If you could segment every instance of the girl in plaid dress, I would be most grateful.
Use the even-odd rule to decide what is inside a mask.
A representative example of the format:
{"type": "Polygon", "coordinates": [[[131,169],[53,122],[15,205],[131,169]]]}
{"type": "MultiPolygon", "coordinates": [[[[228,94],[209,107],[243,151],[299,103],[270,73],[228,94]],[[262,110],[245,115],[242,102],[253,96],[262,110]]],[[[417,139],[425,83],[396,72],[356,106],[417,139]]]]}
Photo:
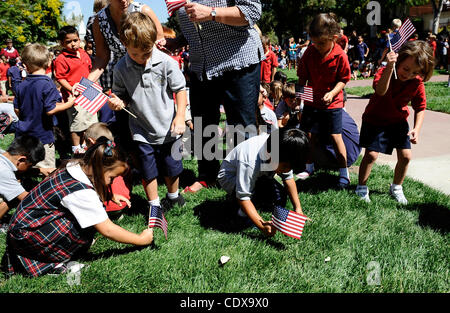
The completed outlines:
{"type": "Polygon", "coordinates": [[[3,261],[7,264],[9,274],[24,273],[34,277],[49,273],[63,272],[67,263],[89,249],[96,230],[106,237],[117,242],[143,246],[148,245],[153,241],[153,232],[150,228],[145,230],[140,234],[134,234],[113,223],[107,215],[102,202],[110,200],[112,196],[110,186],[114,178],[124,173],[127,169],[127,163],[120,155],[113,142],[101,136],[95,145],[89,148],[83,159],[70,162],[63,168],[44,180],[29,193],[20,204],[10,223],[7,236],[7,247],[3,261]]]}

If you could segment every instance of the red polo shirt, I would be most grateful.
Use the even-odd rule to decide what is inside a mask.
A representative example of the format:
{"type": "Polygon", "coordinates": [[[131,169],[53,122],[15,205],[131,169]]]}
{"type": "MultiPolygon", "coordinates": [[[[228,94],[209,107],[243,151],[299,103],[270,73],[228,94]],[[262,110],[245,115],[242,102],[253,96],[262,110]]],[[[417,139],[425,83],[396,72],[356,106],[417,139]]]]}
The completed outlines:
{"type": "Polygon", "coordinates": [[[337,41],[337,42],[341,47],[344,50],[348,42],[349,41],[347,36],[346,35],[342,35],[337,41]]]}
{"type": "Polygon", "coordinates": [[[8,60],[11,59],[15,59],[20,56],[19,55],[18,51],[14,48],[10,49],[12,50],[7,50],[7,48],[3,48],[1,51],[0,55],[4,55],[8,60]]]}
{"type": "Polygon", "coordinates": [[[1,62],[0,63],[0,81],[6,81],[8,80],[7,76],[7,72],[10,66],[8,64],[1,62]]]}
{"type": "MultiPolygon", "coordinates": [[[[56,58],[54,62],[54,66],[55,76],[58,81],[65,79],[72,86],[76,83],[80,82],[81,78],[83,77],[87,78],[92,68],[91,60],[88,54],[84,50],[80,48],[78,50],[80,54],[80,58],[77,57],[77,55],[66,50],[63,50],[61,54],[56,58]]],[[[68,96],[68,92],[62,87],[64,99],[68,96]]]]}
{"type": "Polygon", "coordinates": [[[264,83],[269,83],[271,82],[272,74],[272,68],[274,67],[278,67],[278,59],[275,53],[270,49],[266,55],[266,59],[261,62],[261,81],[264,83]]]}
{"type": "MultiPolygon", "coordinates": [[[[408,105],[411,101],[411,105],[416,112],[419,112],[426,109],[426,97],[424,84],[421,78],[418,76],[414,79],[403,82],[393,77],[391,79],[389,87],[385,95],[381,96],[373,94],[362,116],[362,120],[373,125],[384,126],[406,121],[409,115],[408,105]]],[[[375,75],[373,83],[373,88],[375,89],[385,68],[383,66],[375,75]]]]}
{"type": "Polygon", "coordinates": [[[329,106],[325,105],[322,99],[325,94],[334,89],[338,82],[347,83],[351,77],[351,72],[347,56],[339,44],[335,44],[331,52],[324,58],[319,53],[313,43],[313,45],[309,46],[300,60],[300,64],[296,71],[299,78],[299,84],[313,87],[313,96],[314,102],[305,101],[305,105],[307,105],[322,109],[344,108],[343,95],[343,91],[336,95],[329,106]]]}

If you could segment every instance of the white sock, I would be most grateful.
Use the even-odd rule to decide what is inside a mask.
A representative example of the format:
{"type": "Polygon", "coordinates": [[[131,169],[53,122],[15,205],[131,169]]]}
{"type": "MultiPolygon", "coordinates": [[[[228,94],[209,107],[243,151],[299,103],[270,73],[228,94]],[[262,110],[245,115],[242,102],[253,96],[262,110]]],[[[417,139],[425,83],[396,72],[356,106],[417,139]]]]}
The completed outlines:
{"type": "Polygon", "coordinates": [[[167,193],[167,197],[172,200],[177,199],[179,195],[179,191],[177,189],[176,192],[172,193],[167,192],[169,193],[167,193]]]}
{"type": "Polygon", "coordinates": [[[75,146],[72,146],[72,152],[74,153],[77,149],[81,149],[81,146],[79,145],[75,146]]]}
{"type": "Polygon", "coordinates": [[[150,202],[148,203],[152,206],[160,206],[160,200],[158,196],[156,199],[148,201],[150,202]]]}
{"type": "Polygon", "coordinates": [[[306,167],[306,171],[310,173],[312,173],[314,170],[314,163],[310,163],[308,164],[307,162],[306,167]]]}
{"type": "Polygon", "coordinates": [[[402,185],[391,184],[391,187],[393,190],[402,189],[402,185]]]}
{"type": "Polygon", "coordinates": [[[356,190],[362,190],[363,189],[368,192],[368,188],[367,185],[357,185],[356,190]]]}
{"type": "Polygon", "coordinates": [[[349,178],[349,175],[348,168],[339,168],[339,172],[341,177],[344,177],[349,178]]]}

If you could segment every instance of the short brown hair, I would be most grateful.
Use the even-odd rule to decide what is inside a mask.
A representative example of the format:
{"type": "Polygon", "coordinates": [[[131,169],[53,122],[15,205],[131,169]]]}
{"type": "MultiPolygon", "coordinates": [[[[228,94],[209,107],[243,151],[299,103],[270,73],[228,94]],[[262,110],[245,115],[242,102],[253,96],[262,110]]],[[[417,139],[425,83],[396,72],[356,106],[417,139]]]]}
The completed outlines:
{"type": "Polygon", "coordinates": [[[93,9],[95,13],[97,13],[102,9],[108,4],[108,0],[94,0],[94,2],[93,9]]]}
{"type": "Polygon", "coordinates": [[[341,27],[338,21],[337,16],[333,13],[322,13],[315,16],[309,26],[309,33],[311,37],[319,38],[324,36],[329,37],[340,34],[341,27]]]}
{"type": "Polygon", "coordinates": [[[295,98],[295,84],[293,83],[288,83],[284,85],[282,91],[283,98],[295,98]]]}
{"type": "Polygon", "coordinates": [[[89,126],[86,130],[84,134],[85,141],[86,140],[90,138],[91,138],[96,141],[99,138],[103,136],[110,140],[114,140],[113,134],[112,133],[108,127],[106,123],[98,122],[89,126]]]}
{"type": "Polygon", "coordinates": [[[433,50],[427,42],[420,40],[406,42],[400,49],[398,55],[397,64],[399,65],[406,59],[411,56],[415,58],[417,64],[420,68],[420,72],[423,79],[423,81],[428,81],[433,74],[433,72],[435,61],[433,54],[433,50]]]}
{"type": "Polygon", "coordinates": [[[23,50],[22,55],[22,59],[23,63],[27,66],[27,69],[30,73],[39,69],[45,69],[48,67],[50,60],[50,53],[48,49],[43,45],[38,43],[34,43],[26,46],[23,50]]]}
{"type": "Polygon", "coordinates": [[[265,35],[261,37],[262,42],[263,46],[269,46],[271,43],[270,38],[267,36],[265,35]]]}
{"type": "Polygon", "coordinates": [[[133,12],[125,15],[121,20],[120,39],[125,46],[130,46],[141,49],[145,51],[151,50],[156,40],[157,36],[156,26],[150,17],[140,12],[133,12]]]}

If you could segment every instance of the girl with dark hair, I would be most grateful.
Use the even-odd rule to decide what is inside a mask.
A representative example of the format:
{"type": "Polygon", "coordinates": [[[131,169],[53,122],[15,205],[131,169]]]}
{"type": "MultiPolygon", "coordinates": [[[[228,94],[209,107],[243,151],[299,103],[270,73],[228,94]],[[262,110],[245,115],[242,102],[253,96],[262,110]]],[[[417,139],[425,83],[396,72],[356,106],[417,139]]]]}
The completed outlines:
{"type": "Polygon", "coordinates": [[[115,224],[109,218],[102,203],[112,198],[110,186],[115,177],[123,174],[128,168],[127,163],[115,146],[114,142],[101,137],[86,153],[83,159],[72,161],[36,186],[23,200],[18,207],[10,223],[7,236],[7,247],[4,258],[10,274],[23,273],[32,276],[38,276],[49,273],[63,273],[67,271],[69,262],[88,249],[92,242],[96,230],[106,237],[117,242],[142,246],[149,245],[153,240],[153,231],[149,229],[144,230],[140,235],[128,231],[115,224]]]}

